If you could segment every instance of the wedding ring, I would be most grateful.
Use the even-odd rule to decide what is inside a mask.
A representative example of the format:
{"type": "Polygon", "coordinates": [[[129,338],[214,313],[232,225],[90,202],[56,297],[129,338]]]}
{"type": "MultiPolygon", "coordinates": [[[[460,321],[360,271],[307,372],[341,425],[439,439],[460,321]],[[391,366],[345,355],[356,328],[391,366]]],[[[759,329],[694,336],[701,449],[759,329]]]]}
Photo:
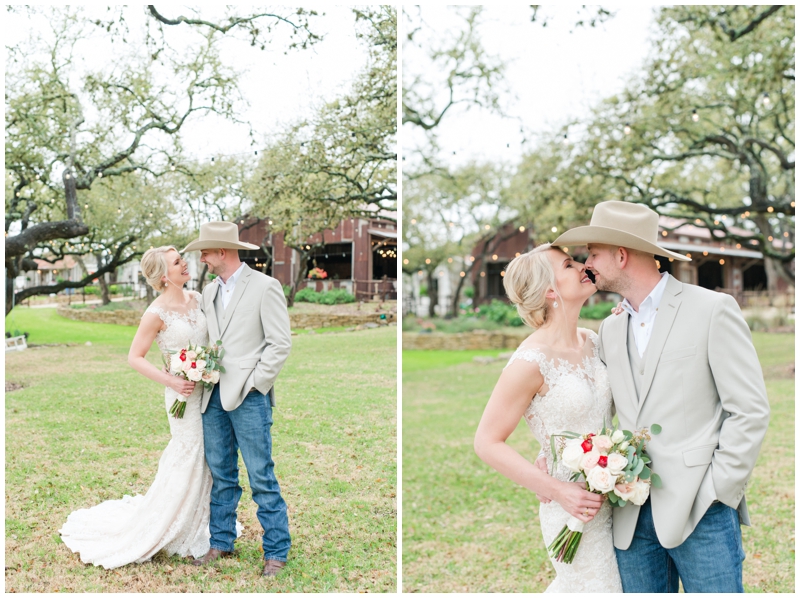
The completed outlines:
{"type": "Polygon", "coordinates": [[[586,515],[584,516],[589,516],[589,512],[587,508],[584,513],[586,515]]]}

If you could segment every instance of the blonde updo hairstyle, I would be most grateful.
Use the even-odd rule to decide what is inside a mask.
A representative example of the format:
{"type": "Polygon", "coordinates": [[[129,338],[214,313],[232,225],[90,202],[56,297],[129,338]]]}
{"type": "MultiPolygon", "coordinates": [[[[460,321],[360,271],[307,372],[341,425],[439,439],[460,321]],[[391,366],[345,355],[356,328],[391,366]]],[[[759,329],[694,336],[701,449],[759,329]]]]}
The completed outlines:
{"type": "Polygon", "coordinates": [[[167,283],[160,279],[167,274],[169,265],[165,254],[171,250],[178,251],[174,246],[163,246],[150,249],[143,254],[140,263],[141,271],[147,282],[154,290],[160,292],[166,289],[167,283]]]}
{"type": "Polygon", "coordinates": [[[551,308],[545,296],[548,290],[553,289],[558,293],[555,278],[555,273],[547,256],[547,251],[553,247],[547,243],[538,246],[532,250],[513,259],[506,268],[503,283],[507,296],[516,307],[520,317],[526,324],[535,329],[547,321],[551,308]]]}

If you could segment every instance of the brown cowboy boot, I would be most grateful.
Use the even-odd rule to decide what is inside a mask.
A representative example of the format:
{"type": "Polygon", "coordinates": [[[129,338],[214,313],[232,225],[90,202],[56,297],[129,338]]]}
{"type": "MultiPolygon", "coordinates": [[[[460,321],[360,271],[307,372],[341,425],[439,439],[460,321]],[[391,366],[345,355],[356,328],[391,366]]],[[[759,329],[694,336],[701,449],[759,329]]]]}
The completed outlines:
{"type": "Polygon", "coordinates": [[[203,566],[216,560],[224,556],[229,556],[233,553],[219,550],[215,548],[211,548],[202,558],[196,559],[192,561],[192,565],[197,566],[203,566]]]}
{"type": "Polygon", "coordinates": [[[275,576],[281,571],[285,565],[285,562],[273,559],[267,559],[263,569],[262,576],[270,577],[275,576]]]}

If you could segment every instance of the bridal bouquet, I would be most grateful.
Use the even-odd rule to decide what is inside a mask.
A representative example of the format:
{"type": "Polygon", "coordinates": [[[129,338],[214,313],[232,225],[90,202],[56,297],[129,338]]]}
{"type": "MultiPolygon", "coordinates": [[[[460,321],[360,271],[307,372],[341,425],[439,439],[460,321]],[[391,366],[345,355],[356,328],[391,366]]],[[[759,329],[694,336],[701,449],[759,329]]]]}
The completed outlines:
{"type": "MultiPolygon", "coordinates": [[[[166,366],[171,374],[181,376],[190,381],[202,383],[208,390],[219,381],[220,373],[225,373],[225,369],[219,362],[223,355],[222,340],[218,341],[209,347],[199,346],[190,344],[186,347],[175,351],[170,351],[171,355],[167,360],[166,366]]],[[[185,412],[186,398],[179,395],[170,408],[169,413],[176,418],[182,418],[185,412]]]]}
{"type": "MultiPolygon", "coordinates": [[[[661,487],[661,479],[649,466],[651,460],[645,452],[646,444],[651,438],[661,432],[661,426],[654,424],[648,429],[644,428],[634,433],[624,430],[602,428],[598,433],[580,434],[566,431],[551,437],[550,441],[554,464],[557,460],[555,436],[568,438],[561,451],[561,459],[565,466],[573,472],[570,481],[578,481],[582,476],[586,483],[587,490],[599,494],[603,494],[616,506],[623,507],[629,502],[638,505],[643,505],[650,493],[650,486],[661,487]]],[[[572,563],[581,540],[584,524],[572,515],[548,549],[550,555],[559,562],[572,563]]]]}

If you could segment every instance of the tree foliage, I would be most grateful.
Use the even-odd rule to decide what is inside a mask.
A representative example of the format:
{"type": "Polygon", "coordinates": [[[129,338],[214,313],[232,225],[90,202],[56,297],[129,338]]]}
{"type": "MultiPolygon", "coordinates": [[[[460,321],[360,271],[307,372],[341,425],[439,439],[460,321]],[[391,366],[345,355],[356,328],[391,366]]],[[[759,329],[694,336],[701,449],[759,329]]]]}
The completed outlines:
{"type": "MultiPolygon", "coordinates": [[[[284,243],[300,253],[302,265],[313,248],[308,237],[336,227],[342,219],[381,216],[392,219],[397,207],[396,103],[397,99],[396,70],[396,9],[384,5],[353,10],[358,36],[368,49],[368,63],[357,76],[349,92],[323,105],[314,115],[293,124],[265,150],[247,187],[251,202],[249,215],[271,219],[270,230],[284,233],[284,243]]],[[[291,302],[298,282],[306,273],[303,266],[293,287],[291,302]]]]}
{"type": "MultiPolygon", "coordinates": [[[[122,203],[127,210],[151,212],[146,199],[135,191],[172,172],[174,164],[184,162],[180,134],[188,122],[211,113],[236,121],[238,97],[237,74],[220,59],[218,41],[225,31],[199,22],[180,21],[198,29],[188,47],[172,48],[163,32],[160,38],[149,30],[155,18],[145,22],[145,31],[130,31],[125,8],[109,8],[107,18],[93,18],[81,7],[27,8],[31,22],[48,24],[43,31],[34,26],[27,40],[8,49],[5,104],[6,126],[5,162],[6,166],[6,314],[11,309],[14,277],[36,267],[33,257],[60,258],[75,247],[103,244],[100,250],[109,260],[94,276],[109,272],[140,255],[148,235],[157,228],[144,226],[138,219],[118,219],[113,222],[96,215],[117,210],[122,203]],[[113,58],[100,67],[88,66],[80,59],[96,48],[113,48],[113,58]],[[127,197],[108,195],[116,178],[133,187],[127,197]],[[94,214],[86,214],[85,204],[93,205],[94,214]]],[[[244,18],[229,17],[232,32],[248,26],[253,39],[264,40],[266,33],[252,29],[268,18],[283,23],[289,22],[268,12],[244,18]]],[[[63,288],[83,286],[92,280],[88,279],[21,290],[16,297],[17,302],[32,294],[57,292],[63,288]]],[[[302,12],[297,26],[301,46],[315,41],[302,12]]],[[[158,225],[163,230],[170,228],[168,223],[158,225]]]]}
{"type": "Polygon", "coordinates": [[[714,237],[745,244],[765,254],[769,288],[774,288],[781,277],[793,284],[793,274],[787,267],[794,259],[794,245],[785,240],[794,240],[794,7],[788,5],[778,10],[766,10],[762,7],[729,7],[684,6],[662,9],[656,22],[661,33],[640,77],[633,79],[622,93],[601,103],[586,127],[586,139],[572,160],[575,176],[602,177],[608,197],[645,203],[662,214],[693,220],[709,229],[714,237]],[[750,231],[746,234],[736,234],[734,226],[750,231]]]}

